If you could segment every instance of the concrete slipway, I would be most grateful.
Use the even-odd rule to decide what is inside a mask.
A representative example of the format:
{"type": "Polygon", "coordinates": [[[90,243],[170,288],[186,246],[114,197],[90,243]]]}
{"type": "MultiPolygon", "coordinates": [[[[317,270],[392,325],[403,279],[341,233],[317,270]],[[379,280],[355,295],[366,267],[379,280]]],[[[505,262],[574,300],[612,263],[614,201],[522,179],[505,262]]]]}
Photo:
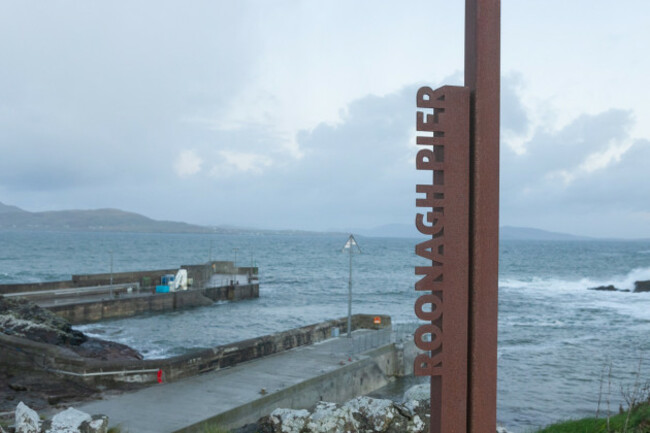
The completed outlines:
{"type": "Polygon", "coordinates": [[[166,433],[199,431],[207,421],[225,428],[233,428],[255,421],[278,407],[308,408],[320,400],[342,402],[355,396],[371,392],[387,384],[390,376],[404,369],[403,351],[396,350],[396,345],[390,343],[390,329],[376,331],[364,329],[353,332],[352,341],[344,336],[308,346],[304,346],[221,370],[188,378],[175,382],[156,385],[134,392],[112,396],[77,407],[82,411],[92,414],[106,414],[112,426],[120,426],[123,431],[142,433],[166,433]]]}

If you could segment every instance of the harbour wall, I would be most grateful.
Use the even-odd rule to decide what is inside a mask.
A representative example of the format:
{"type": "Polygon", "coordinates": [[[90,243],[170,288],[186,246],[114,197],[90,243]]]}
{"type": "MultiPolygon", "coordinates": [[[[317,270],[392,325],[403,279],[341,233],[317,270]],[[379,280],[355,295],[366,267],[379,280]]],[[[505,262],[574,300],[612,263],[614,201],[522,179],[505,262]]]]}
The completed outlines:
{"type": "Polygon", "coordinates": [[[214,287],[166,293],[149,293],[128,295],[124,294],[117,298],[83,301],[51,305],[45,307],[74,325],[89,323],[112,319],[130,317],[145,313],[163,313],[183,309],[209,305],[217,301],[234,301],[259,297],[259,284],[240,284],[222,287],[214,287]]]}
{"type": "Polygon", "coordinates": [[[292,386],[279,390],[255,400],[214,416],[195,424],[176,431],[175,433],[197,433],[205,431],[208,425],[216,425],[226,429],[237,428],[257,421],[262,417],[267,415],[277,408],[310,409],[320,401],[342,403],[357,396],[370,393],[388,384],[391,377],[405,375],[397,368],[396,359],[403,351],[396,344],[392,343],[364,353],[364,357],[360,359],[292,386]]]}
{"type": "MultiPolygon", "coordinates": [[[[71,280],[61,281],[0,285],[0,295],[7,294],[37,291],[54,290],[114,284],[126,284],[139,283],[141,288],[145,289],[154,287],[160,283],[162,277],[169,274],[176,274],[179,268],[170,269],[109,273],[72,275],[71,280]]],[[[194,265],[183,265],[179,267],[188,271],[188,278],[192,278],[194,287],[203,288],[207,286],[210,279],[214,274],[228,275],[249,275],[253,280],[257,279],[258,267],[237,267],[233,262],[225,261],[212,261],[204,264],[194,265]]]]}
{"type": "MultiPolygon", "coordinates": [[[[0,363],[25,370],[45,370],[93,385],[101,385],[109,388],[118,389],[131,383],[148,384],[157,382],[159,375],[166,381],[172,382],[183,378],[218,370],[301,346],[313,344],[332,337],[338,331],[347,327],[347,318],[341,318],[264,336],[164,359],[111,361],[84,358],[67,348],[40,343],[0,333],[0,363]]],[[[383,329],[392,327],[390,316],[374,316],[360,314],[352,316],[352,329],[383,329]],[[375,323],[375,317],[382,319],[380,324],[375,323]]],[[[397,358],[391,364],[396,366],[400,364],[397,358]]]]}

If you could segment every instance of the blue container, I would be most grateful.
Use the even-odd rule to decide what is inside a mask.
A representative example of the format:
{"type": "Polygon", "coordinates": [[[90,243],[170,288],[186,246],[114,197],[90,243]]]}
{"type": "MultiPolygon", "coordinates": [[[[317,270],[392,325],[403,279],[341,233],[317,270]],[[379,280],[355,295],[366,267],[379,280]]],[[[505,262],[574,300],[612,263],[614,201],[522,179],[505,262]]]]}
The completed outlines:
{"type": "Polygon", "coordinates": [[[157,286],[156,287],[156,293],[169,293],[170,289],[171,288],[167,285],[159,285],[157,286]]]}

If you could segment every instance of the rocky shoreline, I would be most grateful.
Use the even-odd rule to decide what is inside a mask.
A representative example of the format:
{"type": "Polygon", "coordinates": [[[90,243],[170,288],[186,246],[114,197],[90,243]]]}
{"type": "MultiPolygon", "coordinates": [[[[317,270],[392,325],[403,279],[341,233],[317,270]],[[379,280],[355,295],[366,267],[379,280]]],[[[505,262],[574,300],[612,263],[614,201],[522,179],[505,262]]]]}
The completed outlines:
{"type": "MultiPolygon", "coordinates": [[[[337,433],[341,432],[358,433],[425,433],[429,431],[430,423],[430,413],[429,384],[414,385],[407,390],[400,402],[363,396],[357,397],[342,404],[320,401],[311,410],[278,408],[270,414],[261,418],[257,422],[232,431],[232,433],[337,433]]],[[[51,419],[43,421],[37,412],[21,402],[16,409],[12,427],[8,430],[4,430],[0,426],[0,433],[108,433],[109,419],[103,415],[91,415],[73,408],[69,408],[54,415],[51,419]]],[[[499,425],[495,433],[509,433],[506,429],[499,425]]]]}
{"type": "Polygon", "coordinates": [[[626,292],[639,293],[646,292],[650,292],[650,279],[645,281],[634,281],[634,290],[622,289],[618,288],[613,285],[606,285],[589,288],[589,290],[600,291],[611,291],[626,292]]]}
{"type": "MultiPolygon", "coordinates": [[[[58,346],[69,350],[86,359],[114,360],[122,359],[129,360],[142,359],[141,354],[125,345],[90,337],[73,329],[67,321],[27,300],[0,296],[0,333],[17,338],[58,346]]],[[[81,382],[51,372],[41,366],[38,359],[33,359],[32,365],[27,368],[13,364],[10,356],[6,355],[0,358],[0,413],[13,411],[18,402],[22,401],[31,407],[39,410],[57,406],[62,403],[76,402],[100,397],[102,390],[81,382]]]]}

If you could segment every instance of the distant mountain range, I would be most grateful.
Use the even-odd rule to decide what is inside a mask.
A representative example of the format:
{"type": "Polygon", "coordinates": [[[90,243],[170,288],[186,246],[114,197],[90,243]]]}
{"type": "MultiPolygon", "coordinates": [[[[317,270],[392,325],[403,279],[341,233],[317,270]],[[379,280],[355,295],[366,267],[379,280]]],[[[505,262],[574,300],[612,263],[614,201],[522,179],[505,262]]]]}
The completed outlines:
{"type": "Polygon", "coordinates": [[[116,209],[78,210],[71,210],[40,212],[29,212],[14,206],[6,205],[0,202],[0,230],[84,231],[138,232],[185,233],[210,233],[216,231],[212,228],[177,222],[163,221],[157,221],[141,215],[116,209]]]}
{"type": "Polygon", "coordinates": [[[500,229],[500,240],[577,240],[593,240],[596,238],[575,235],[563,233],[553,232],[532,228],[506,226],[502,226],[500,229]]]}
{"type": "MultiPolygon", "coordinates": [[[[267,230],[226,226],[209,227],[169,221],[158,221],[139,214],[116,209],[72,210],[37,212],[29,212],[14,206],[4,204],[0,202],[0,230],[59,231],[94,231],[117,232],[191,233],[269,233],[325,235],[330,234],[341,234],[342,232],[334,233],[312,232],[288,230],[267,230]]],[[[588,240],[592,238],[545,231],[539,229],[504,226],[500,228],[500,240],[588,240]]],[[[413,225],[403,224],[391,224],[369,229],[354,229],[348,232],[363,236],[380,237],[422,238],[413,225]]]]}
{"type": "MultiPolygon", "coordinates": [[[[500,240],[593,240],[593,238],[562,233],[552,232],[539,229],[521,227],[501,226],[499,232],[500,240]]],[[[352,232],[365,236],[378,237],[424,238],[425,237],[416,230],[415,224],[411,225],[405,224],[391,224],[369,229],[357,229],[352,232]]]]}

